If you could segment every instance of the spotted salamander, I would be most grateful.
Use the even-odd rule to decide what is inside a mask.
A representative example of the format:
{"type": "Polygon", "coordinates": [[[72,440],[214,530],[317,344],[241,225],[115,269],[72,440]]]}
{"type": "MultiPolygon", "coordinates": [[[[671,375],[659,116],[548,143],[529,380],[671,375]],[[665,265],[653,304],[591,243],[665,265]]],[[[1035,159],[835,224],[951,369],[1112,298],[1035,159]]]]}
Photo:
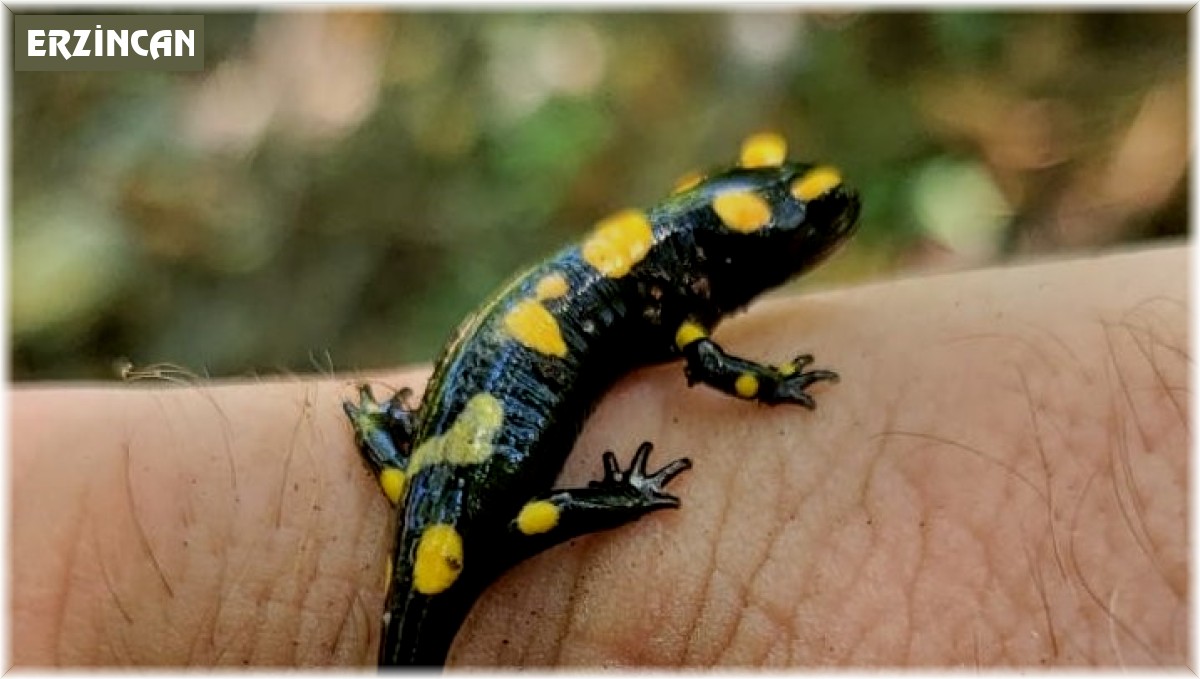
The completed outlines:
{"type": "Polygon", "coordinates": [[[715,323],[762,292],[816,265],[854,232],[860,201],[833,167],[787,161],[785,140],[764,132],[745,141],[737,167],[684,179],[666,201],[648,210],[623,210],[599,222],[586,238],[516,277],[462,324],[443,351],[418,409],[406,388],[380,403],[363,384],[357,403],[344,403],[361,452],[400,517],[390,565],[379,660],[381,665],[440,665],[473,601],[502,571],[519,561],[572,537],[625,524],[647,513],[681,503],[663,488],[691,464],[685,457],[648,472],[649,441],[642,444],[624,469],[611,451],[603,455],[603,478],[582,488],[551,488],[593,405],[617,376],[641,365],[683,358],[689,384],[701,382],[740,399],[815,407],[808,386],[838,377],[833,371],[808,369],[813,358],[805,354],[775,367],[730,355],[709,337],[715,323]]]}

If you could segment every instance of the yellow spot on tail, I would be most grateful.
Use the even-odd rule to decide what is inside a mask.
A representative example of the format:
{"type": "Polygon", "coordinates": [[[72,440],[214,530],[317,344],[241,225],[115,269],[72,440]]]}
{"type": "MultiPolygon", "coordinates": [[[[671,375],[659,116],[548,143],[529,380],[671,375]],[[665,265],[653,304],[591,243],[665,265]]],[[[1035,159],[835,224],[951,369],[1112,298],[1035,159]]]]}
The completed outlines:
{"type": "Polygon", "coordinates": [[[599,222],[593,232],[583,244],[581,250],[583,259],[606,276],[612,278],[619,278],[625,275],[646,256],[653,244],[652,227],[645,213],[635,210],[626,210],[615,214],[599,222]]]}
{"type": "Polygon", "coordinates": [[[434,595],[444,591],[454,583],[463,568],[463,547],[462,538],[453,526],[448,524],[434,524],[425,529],[418,541],[413,568],[413,586],[416,591],[425,595],[434,595]]]}
{"type": "Polygon", "coordinates": [[[521,533],[528,535],[532,535],[544,533],[554,528],[558,523],[561,512],[560,508],[552,502],[543,500],[528,502],[520,512],[517,518],[517,526],[521,533]]]}
{"type": "Polygon", "coordinates": [[[502,403],[493,395],[484,392],[472,396],[446,433],[426,439],[418,446],[410,457],[407,474],[412,477],[422,468],[439,463],[448,463],[454,465],[467,465],[483,463],[494,453],[494,439],[503,424],[504,413],[502,403]]]}
{"type": "Polygon", "coordinates": [[[383,491],[393,505],[398,505],[403,496],[407,482],[407,478],[404,471],[398,468],[392,467],[388,467],[380,471],[378,479],[380,485],[383,491]]]}
{"type": "Polygon", "coordinates": [[[740,155],[740,164],[747,168],[776,167],[782,164],[786,159],[787,143],[783,136],[772,132],[763,132],[751,136],[743,142],[740,155]]]}
{"type": "Polygon", "coordinates": [[[543,354],[559,357],[567,356],[567,348],[556,318],[537,300],[523,300],[516,303],[504,318],[504,325],[509,334],[523,345],[543,354]]]}
{"type": "Polygon", "coordinates": [[[788,377],[796,373],[797,369],[796,362],[790,361],[779,366],[777,370],[781,376],[788,377]]]}
{"type": "Polygon", "coordinates": [[[769,224],[771,217],[770,207],[764,197],[752,192],[729,192],[717,196],[712,203],[714,209],[727,228],[743,233],[753,232],[769,224]]]}
{"type": "Polygon", "coordinates": [[[791,186],[791,193],[796,199],[804,201],[811,201],[836,188],[842,184],[841,174],[834,168],[827,166],[818,166],[795,180],[791,186]]]}
{"type": "Polygon", "coordinates": [[[569,290],[569,285],[566,279],[562,274],[556,273],[552,273],[541,278],[535,286],[535,295],[538,300],[542,301],[559,298],[567,294],[569,290]]]}
{"type": "Polygon", "coordinates": [[[705,178],[702,172],[697,171],[693,171],[684,175],[677,180],[672,191],[672,195],[679,194],[690,190],[700,184],[705,178]]]}
{"type": "Polygon", "coordinates": [[[757,395],[759,388],[759,381],[755,376],[749,373],[743,373],[735,380],[735,391],[741,398],[750,399],[757,395]]]}
{"type": "Polygon", "coordinates": [[[699,324],[692,321],[685,321],[678,329],[675,338],[676,346],[681,350],[688,345],[698,340],[706,338],[708,334],[707,330],[699,324]]]}

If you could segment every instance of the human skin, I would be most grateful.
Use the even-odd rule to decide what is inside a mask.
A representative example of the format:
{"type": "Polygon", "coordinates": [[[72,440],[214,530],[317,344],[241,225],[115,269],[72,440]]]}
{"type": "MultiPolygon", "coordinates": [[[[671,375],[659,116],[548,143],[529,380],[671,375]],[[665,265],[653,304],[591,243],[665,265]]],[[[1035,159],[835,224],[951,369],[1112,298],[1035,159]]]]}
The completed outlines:
{"type": "MultiPolygon", "coordinates": [[[[600,477],[600,452],[611,449],[625,462],[643,439],[655,442],[652,467],[686,454],[695,466],[669,486],[683,504],[616,530],[572,540],[515,567],[481,597],[456,640],[450,664],[481,666],[811,667],[816,666],[1184,666],[1188,658],[1187,464],[1188,434],[1187,248],[1179,246],[1078,260],[933,276],[765,301],[722,325],[715,338],[737,355],[778,362],[807,351],[842,375],[841,383],[815,385],[816,410],[739,402],[704,387],[688,388],[678,363],[638,371],[619,380],[590,419],[559,479],[567,487],[600,477]]],[[[12,391],[12,661],[16,666],[357,665],[374,663],[390,534],[388,505],[359,460],[339,405],[358,376],[233,384],[18,387],[12,391]]],[[[372,375],[377,388],[421,385],[427,370],[372,375]]]]}

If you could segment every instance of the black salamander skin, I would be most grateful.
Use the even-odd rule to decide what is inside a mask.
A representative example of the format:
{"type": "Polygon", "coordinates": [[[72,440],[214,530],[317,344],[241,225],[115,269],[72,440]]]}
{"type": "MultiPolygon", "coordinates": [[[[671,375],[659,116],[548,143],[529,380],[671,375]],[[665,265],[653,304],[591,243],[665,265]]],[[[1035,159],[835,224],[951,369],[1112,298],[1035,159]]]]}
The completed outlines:
{"type": "Polygon", "coordinates": [[[816,265],[854,231],[859,209],[858,197],[831,167],[782,161],[782,157],[761,167],[740,167],[711,175],[647,211],[625,211],[599,223],[591,235],[515,278],[458,329],[438,360],[419,409],[410,406],[406,389],[380,404],[363,385],[358,404],[345,404],[364,456],[399,513],[379,658],[381,665],[441,665],[460,625],[481,590],[512,564],[573,536],[621,525],[651,511],[680,505],[663,487],[691,464],[680,458],[653,472],[646,471],[651,444],[645,442],[624,470],[611,452],[604,454],[604,478],[580,489],[552,489],[552,484],[593,406],[615,378],[638,366],[683,358],[689,383],[702,382],[741,399],[814,406],[806,388],[815,382],[837,378],[830,370],[805,370],[812,358],[804,355],[777,367],[728,355],[707,335],[721,318],[761,293],[816,265]]]}

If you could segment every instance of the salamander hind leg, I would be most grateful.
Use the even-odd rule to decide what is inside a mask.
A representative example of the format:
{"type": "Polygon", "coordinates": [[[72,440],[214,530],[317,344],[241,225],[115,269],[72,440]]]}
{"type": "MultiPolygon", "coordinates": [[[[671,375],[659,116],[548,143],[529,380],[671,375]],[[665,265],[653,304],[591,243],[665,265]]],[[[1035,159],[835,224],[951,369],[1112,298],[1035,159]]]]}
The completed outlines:
{"type": "Polygon", "coordinates": [[[557,490],[528,501],[510,523],[513,562],[523,559],[576,536],[623,525],[653,511],[680,506],[680,499],[666,492],[665,487],[677,476],[691,467],[691,461],[686,458],[676,459],[651,474],[647,472],[648,458],[653,445],[646,441],[637,450],[627,469],[621,469],[613,452],[606,452],[603,457],[604,475],[600,481],[592,481],[587,487],[557,490]]]}
{"type": "Polygon", "coordinates": [[[676,334],[676,346],[686,360],[686,373],[689,384],[704,383],[725,393],[747,400],[753,400],[770,405],[792,403],[811,409],[815,408],[815,399],[806,391],[812,384],[823,381],[836,382],[839,378],[836,372],[821,369],[805,370],[814,361],[811,355],[803,354],[786,363],[776,366],[762,364],[730,355],[708,337],[707,329],[691,321],[685,321],[676,334]]]}
{"type": "Polygon", "coordinates": [[[354,430],[360,453],[366,463],[376,475],[382,489],[393,504],[398,504],[403,496],[407,480],[405,473],[414,434],[416,411],[410,406],[411,390],[403,388],[395,392],[392,397],[382,403],[376,400],[369,385],[363,384],[359,386],[359,402],[343,401],[343,408],[354,430]]]}

